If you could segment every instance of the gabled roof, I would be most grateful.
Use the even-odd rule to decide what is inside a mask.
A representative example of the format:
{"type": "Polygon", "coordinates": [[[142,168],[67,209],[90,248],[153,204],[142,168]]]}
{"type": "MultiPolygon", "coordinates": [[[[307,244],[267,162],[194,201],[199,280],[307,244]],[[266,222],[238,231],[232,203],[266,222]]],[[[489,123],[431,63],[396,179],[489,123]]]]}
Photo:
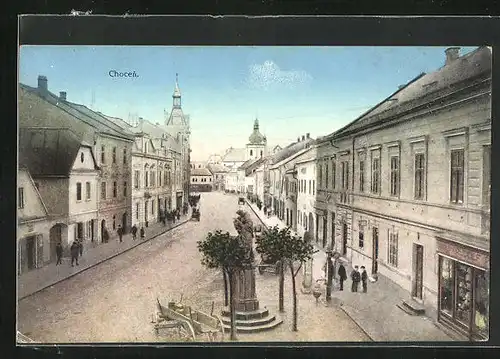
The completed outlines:
{"type": "Polygon", "coordinates": [[[206,168],[194,168],[196,169],[191,169],[190,173],[192,177],[193,176],[212,176],[212,174],[210,170],[206,168]]]}
{"type": "Polygon", "coordinates": [[[481,47],[473,51],[428,74],[422,73],[403,86],[369,110],[347,125],[331,134],[325,137],[329,138],[343,134],[349,131],[354,131],[379,122],[391,117],[425,104],[438,98],[443,95],[454,91],[465,81],[483,77],[491,77],[491,71],[492,61],[491,50],[487,47],[481,47]]]}
{"type": "Polygon", "coordinates": [[[250,159],[246,161],[238,167],[238,170],[245,170],[249,165],[255,161],[255,159],[250,159]]]}
{"type": "Polygon", "coordinates": [[[26,167],[33,177],[42,176],[54,176],[69,177],[73,165],[81,145],[81,139],[70,130],[63,128],[19,128],[19,166],[26,167]]]}
{"type": "MultiPolygon", "coordinates": [[[[44,216],[48,216],[48,210],[46,205],[37,188],[29,171],[26,167],[22,166],[21,165],[18,169],[19,172],[25,172],[27,176],[32,188],[36,194],[37,197],[40,202],[44,216]]],[[[20,218],[23,219],[25,218],[20,218]]]]}
{"type": "Polygon", "coordinates": [[[226,152],[222,157],[222,161],[225,162],[245,162],[246,150],[245,148],[229,148],[226,152]]]}

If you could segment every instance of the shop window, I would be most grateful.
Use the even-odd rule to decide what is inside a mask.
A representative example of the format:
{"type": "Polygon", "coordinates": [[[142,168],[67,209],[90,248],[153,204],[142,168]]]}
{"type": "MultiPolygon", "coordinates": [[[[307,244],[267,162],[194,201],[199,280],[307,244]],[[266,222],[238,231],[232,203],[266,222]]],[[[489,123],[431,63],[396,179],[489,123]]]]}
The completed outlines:
{"type": "Polygon", "coordinates": [[[456,310],[456,319],[463,324],[467,326],[470,320],[471,311],[472,307],[472,268],[461,263],[457,263],[456,266],[457,283],[456,310]]]}
{"type": "Polygon", "coordinates": [[[452,316],[453,308],[453,292],[454,280],[453,276],[454,262],[447,258],[441,256],[441,273],[440,306],[440,310],[447,315],[452,316]]]}
{"type": "Polygon", "coordinates": [[[489,281],[486,272],[482,271],[476,271],[475,276],[475,284],[474,288],[475,294],[474,317],[474,327],[476,331],[486,337],[488,337],[489,323],[489,281]]]}

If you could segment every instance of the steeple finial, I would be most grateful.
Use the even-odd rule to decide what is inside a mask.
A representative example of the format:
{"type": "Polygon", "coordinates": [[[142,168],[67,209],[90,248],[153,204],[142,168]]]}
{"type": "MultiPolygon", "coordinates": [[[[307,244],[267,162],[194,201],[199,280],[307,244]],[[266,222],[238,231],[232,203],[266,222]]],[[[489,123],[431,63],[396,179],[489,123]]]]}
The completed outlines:
{"type": "Polygon", "coordinates": [[[176,73],[176,85],[178,82],[178,73],[176,73]]]}
{"type": "Polygon", "coordinates": [[[259,128],[259,124],[258,119],[256,116],[254,123],[254,130],[258,130],[259,128]]]}

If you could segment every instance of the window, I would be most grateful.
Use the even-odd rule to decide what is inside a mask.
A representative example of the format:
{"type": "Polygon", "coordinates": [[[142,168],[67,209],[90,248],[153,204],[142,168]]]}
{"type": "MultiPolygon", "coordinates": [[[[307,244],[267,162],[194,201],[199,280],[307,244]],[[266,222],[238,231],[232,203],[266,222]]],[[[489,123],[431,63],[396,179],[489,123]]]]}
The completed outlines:
{"type": "Polygon", "coordinates": [[[105,146],[101,146],[101,163],[104,164],[105,162],[105,146]]]}
{"type": "Polygon", "coordinates": [[[138,203],[136,203],[136,219],[140,219],[139,218],[140,204],[138,203]]]}
{"type": "Polygon", "coordinates": [[[123,196],[126,197],[127,197],[127,182],[124,182],[123,185],[123,196]]]}
{"type": "Polygon", "coordinates": [[[335,189],[336,187],[336,163],[333,159],[332,164],[332,189],[335,189]]]}
{"type": "Polygon", "coordinates": [[[80,182],[77,182],[76,185],[76,197],[77,201],[81,201],[82,197],[82,186],[80,182]]]}
{"type": "Polygon", "coordinates": [[[365,169],[364,162],[362,159],[360,162],[359,160],[359,170],[360,174],[359,181],[359,190],[360,192],[364,192],[365,173],[365,169]]]}
{"type": "Polygon", "coordinates": [[[82,152],[80,156],[80,159],[83,164],[84,161],[84,153],[82,152]]]}
{"type": "Polygon", "coordinates": [[[254,155],[253,154],[253,151],[251,149],[250,151],[250,156],[254,155]]]}
{"type": "Polygon", "coordinates": [[[459,150],[455,150],[451,151],[451,170],[450,193],[450,200],[452,203],[456,203],[460,204],[463,203],[464,189],[464,150],[463,149],[459,150]]]}
{"type": "Polygon", "coordinates": [[[113,230],[117,229],[116,228],[116,217],[114,214],[112,218],[113,221],[112,226],[113,230]]]}
{"type": "Polygon", "coordinates": [[[415,154],[415,187],[414,192],[415,190],[414,197],[416,199],[424,199],[425,179],[425,157],[423,153],[415,154]]]}
{"type": "Polygon", "coordinates": [[[117,196],[117,183],[115,180],[113,183],[113,197],[116,198],[117,196]]]}
{"type": "Polygon", "coordinates": [[[116,164],[117,160],[117,158],[116,147],[113,147],[112,152],[112,163],[115,164],[116,164]]]}
{"type": "Polygon", "coordinates": [[[388,257],[388,263],[394,267],[397,267],[398,263],[398,233],[396,232],[389,231],[388,238],[389,236],[388,257]]]}
{"type": "Polygon", "coordinates": [[[375,194],[379,193],[380,177],[380,159],[378,158],[373,158],[372,161],[372,167],[371,188],[371,192],[375,194]]]}
{"type": "Polygon", "coordinates": [[[364,229],[361,224],[360,226],[359,224],[359,242],[358,244],[359,248],[363,248],[364,246],[364,229]]]}
{"type": "Polygon", "coordinates": [[[312,184],[310,179],[308,183],[309,183],[309,188],[308,193],[311,194],[312,184]]]}
{"type": "Polygon", "coordinates": [[[127,150],[125,147],[123,150],[123,164],[127,164],[127,150]]]}
{"type": "Polygon", "coordinates": [[[140,171],[136,170],[134,172],[134,188],[139,188],[140,176],[140,171]]]}
{"type": "Polygon", "coordinates": [[[342,170],[341,177],[342,175],[341,179],[342,189],[344,190],[348,190],[349,186],[349,162],[347,161],[342,161],[341,164],[341,172],[342,170]]]}
{"type": "Polygon", "coordinates": [[[149,187],[149,173],[146,168],[145,173],[145,186],[146,188],[149,187]]]}
{"type": "Polygon", "coordinates": [[[315,191],[315,182],[313,179],[312,184],[312,194],[313,194],[317,193],[315,191]]]}
{"type": "Polygon", "coordinates": [[[154,214],[154,206],[155,202],[153,199],[151,202],[151,213],[154,214]]]}
{"type": "Polygon", "coordinates": [[[489,145],[483,147],[483,160],[482,183],[482,203],[484,207],[490,207],[491,178],[491,146],[489,145]]]}
{"type": "Polygon", "coordinates": [[[91,184],[90,182],[86,182],[86,199],[89,200],[91,199],[91,184]]]}
{"type": "Polygon", "coordinates": [[[321,189],[323,186],[323,178],[322,173],[323,175],[323,169],[322,165],[318,165],[318,182],[321,189]]]}
{"type": "Polygon", "coordinates": [[[23,187],[19,187],[18,190],[18,207],[19,209],[23,209],[24,207],[24,189],[23,187]]]}
{"type": "Polygon", "coordinates": [[[397,156],[392,156],[390,160],[391,165],[390,174],[390,192],[391,196],[398,196],[399,194],[399,157],[397,156]]]}
{"type": "Polygon", "coordinates": [[[106,182],[101,182],[101,199],[106,199],[106,182]]]}
{"type": "Polygon", "coordinates": [[[325,165],[325,188],[327,188],[328,190],[329,184],[329,167],[327,162],[325,165]]]}
{"type": "Polygon", "coordinates": [[[260,157],[264,156],[263,155],[263,151],[261,149],[260,153],[260,157]]]}

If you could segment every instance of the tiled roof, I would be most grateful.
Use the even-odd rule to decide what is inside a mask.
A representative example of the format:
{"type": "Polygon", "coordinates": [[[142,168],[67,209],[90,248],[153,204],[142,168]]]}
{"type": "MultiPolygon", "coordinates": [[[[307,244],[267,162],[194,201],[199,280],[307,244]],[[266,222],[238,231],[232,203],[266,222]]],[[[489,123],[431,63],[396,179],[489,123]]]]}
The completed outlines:
{"type": "Polygon", "coordinates": [[[250,159],[246,161],[238,167],[238,170],[244,170],[254,162],[257,160],[255,159],[250,159]]]}
{"type": "Polygon", "coordinates": [[[315,143],[315,140],[311,138],[301,141],[292,143],[287,146],[275,154],[276,155],[271,156],[271,163],[274,164],[280,162],[302,150],[315,143]]]}
{"type": "Polygon", "coordinates": [[[207,166],[213,174],[214,173],[224,173],[229,172],[229,169],[222,165],[218,164],[208,164],[207,166]]]}
{"type": "Polygon", "coordinates": [[[19,166],[27,168],[33,177],[42,176],[69,176],[71,169],[81,145],[81,141],[78,136],[68,129],[56,128],[19,128],[19,166]]]}
{"type": "Polygon", "coordinates": [[[191,176],[211,176],[212,174],[210,170],[206,168],[194,168],[196,169],[191,169],[191,173],[190,171],[191,176]]]}
{"type": "Polygon", "coordinates": [[[491,50],[487,47],[481,47],[455,60],[435,71],[427,74],[422,73],[407,84],[399,89],[374,107],[343,128],[326,137],[339,135],[348,131],[356,130],[411,109],[417,106],[421,106],[442,96],[448,93],[452,93],[464,81],[483,76],[487,76],[491,77],[491,71],[492,61],[491,50]]]}
{"type": "MultiPolygon", "coordinates": [[[[27,95],[30,96],[35,96],[42,100],[41,106],[53,106],[71,116],[66,117],[77,124],[75,125],[67,124],[77,133],[78,122],[81,124],[85,124],[93,128],[93,130],[100,133],[107,134],[122,138],[126,140],[133,140],[133,137],[131,133],[111,121],[104,116],[93,111],[82,105],[60,100],[59,97],[49,91],[45,91],[43,94],[36,88],[28,86],[24,84],[19,84],[20,88],[20,98],[27,95]]],[[[48,109],[39,107],[35,109],[29,109],[29,111],[38,111],[41,114],[31,113],[28,116],[37,117],[48,109]]],[[[23,115],[20,108],[20,118],[23,115]]]]}
{"type": "Polygon", "coordinates": [[[223,162],[243,162],[245,161],[246,149],[244,148],[230,148],[223,157],[223,162]]]}
{"type": "Polygon", "coordinates": [[[266,158],[262,157],[255,160],[251,163],[245,168],[245,175],[248,176],[266,160],[266,158]]]}

